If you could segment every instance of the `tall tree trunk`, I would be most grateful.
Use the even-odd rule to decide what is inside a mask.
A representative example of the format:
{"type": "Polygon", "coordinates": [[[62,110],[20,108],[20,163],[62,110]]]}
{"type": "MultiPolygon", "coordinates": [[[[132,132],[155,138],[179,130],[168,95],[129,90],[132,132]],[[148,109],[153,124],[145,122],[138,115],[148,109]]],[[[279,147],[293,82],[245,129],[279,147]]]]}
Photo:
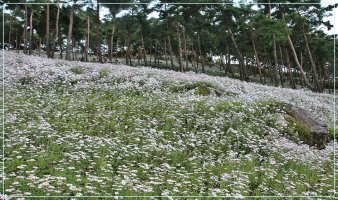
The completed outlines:
{"type": "MultiPolygon", "coordinates": [[[[130,66],[133,66],[132,59],[132,49],[130,46],[129,51],[129,60],[130,66]]],[[[128,44],[131,46],[131,43],[128,44]]]]}
{"type": "Polygon", "coordinates": [[[111,42],[109,59],[112,64],[113,50],[114,36],[115,29],[115,25],[114,23],[112,29],[111,42]]]}
{"type": "Polygon", "coordinates": [[[72,36],[73,20],[74,8],[74,4],[73,4],[70,12],[70,16],[69,27],[68,31],[67,44],[66,56],[66,60],[69,60],[70,62],[71,58],[70,52],[71,50],[71,40],[72,36]]]}
{"type": "Polygon", "coordinates": [[[198,48],[198,53],[196,49],[196,67],[198,71],[199,65],[199,60],[201,52],[200,51],[200,42],[199,37],[198,35],[197,42],[197,47],[195,48],[198,48]]]}
{"type": "Polygon", "coordinates": [[[88,57],[89,47],[90,31],[90,19],[88,15],[87,20],[87,33],[86,40],[85,55],[85,59],[87,63],[88,61],[88,57]]]}
{"type": "Polygon", "coordinates": [[[168,42],[169,48],[170,58],[172,69],[174,69],[174,67],[173,56],[171,42],[169,34],[168,36],[168,42]]]}
{"type": "Polygon", "coordinates": [[[238,47],[233,34],[230,27],[228,27],[228,31],[230,35],[232,41],[237,53],[239,61],[240,67],[240,80],[245,80],[246,74],[245,76],[244,65],[244,60],[241,52],[239,48],[240,47],[238,47]]]}
{"type": "Polygon", "coordinates": [[[278,85],[279,87],[279,80],[277,72],[278,68],[278,64],[277,51],[275,37],[275,33],[273,33],[273,47],[274,63],[275,63],[274,70],[274,80],[276,88],[278,85]]]}
{"type": "Polygon", "coordinates": [[[54,58],[54,54],[56,50],[56,41],[58,40],[59,30],[59,22],[60,6],[60,0],[57,0],[57,13],[56,20],[55,33],[55,37],[53,41],[53,47],[52,54],[52,58],[54,58]]]}
{"type": "Polygon", "coordinates": [[[99,62],[102,63],[103,63],[103,60],[101,48],[102,33],[101,29],[100,12],[100,2],[101,1],[97,0],[97,4],[96,17],[98,22],[97,27],[98,43],[97,49],[99,62]]]}
{"type": "Polygon", "coordinates": [[[283,58],[283,54],[281,48],[280,44],[279,46],[278,44],[280,56],[280,64],[281,68],[280,66],[279,69],[280,80],[282,88],[284,88],[284,77],[283,73],[284,73],[283,71],[284,67],[283,58]]]}
{"type": "Polygon", "coordinates": [[[141,33],[141,38],[142,46],[143,56],[144,62],[144,66],[147,66],[146,51],[144,43],[144,40],[143,33],[141,33]]]}
{"type": "Polygon", "coordinates": [[[229,49],[229,46],[227,42],[226,43],[226,51],[227,55],[226,64],[226,69],[225,69],[226,71],[231,73],[232,77],[234,77],[234,73],[231,67],[231,57],[229,49]]]}
{"type": "Polygon", "coordinates": [[[185,71],[188,71],[188,60],[187,51],[187,47],[186,36],[185,27],[183,27],[183,33],[184,47],[184,51],[186,66],[185,67],[185,71]]]}
{"type": "Polygon", "coordinates": [[[47,58],[51,57],[50,56],[50,53],[49,34],[50,36],[49,32],[50,28],[49,30],[49,24],[50,18],[49,14],[50,10],[50,4],[49,6],[50,0],[47,0],[46,17],[46,48],[47,58]]]}
{"type": "Polygon", "coordinates": [[[304,40],[306,47],[308,53],[312,68],[314,79],[317,91],[318,92],[323,92],[322,88],[321,88],[317,72],[317,68],[310,49],[307,37],[304,30],[303,29],[304,40]]]}
{"type": "Polygon", "coordinates": [[[72,59],[74,62],[75,58],[75,52],[77,51],[76,46],[75,40],[73,38],[72,43],[72,48],[73,46],[72,50],[73,48],[72,55],[72,59]]]}
{"type": "Polygon", "coordinates": [[[33,18],[33,14],[34,12],[35,11],[31,10],[30,15],[30,26],[29,41],[29,55],[31,55],[32,51],[32,46],[33,48],[32,41],[33,27],[32,22],[33,18]]]}
{"type": "Polygon", "coordinates": [[[10,18],[10,23],[9,32],[8,45],[9,45],[8,50],[10,50],[11,44],[11,39],[12,29],[12,25],[13,17],[11,13],[10,18]]]}
{"type": "Polygon", "coordinates": [[[151,65],[152,62],[152,55],[151,57],[152,53],[152,40],[151,43],[149,50],[149,56],[150,60],[149,61],[151,67],[152,63],[151,65]]]}
{"type": "Polygon", "coordinates": [[[285,46],[285,51],[286,59],[287,63],[288,71],[290,82],[292,89],[296,89],[296,87],[293,77],[293,73],[291,71],[290,65],[291,66],[290,60],[287,49],[285,46]]]}
{"type": "Polygon", "coordinates": [[[293,54],[294,60],[296,63],[297,67],[298,67],[305,82],[306,86],[312,90],[313,89],[310,84],[302,67],[300,63],[299,62],[298,57],[296,53],[295,49],[293,45],[293,43],[289,35],[287,36],[288,42],[288,43],[291,49],[293,54]]]}
{"type": "Polygon", "coordinates": [[[21,45],[23,38],[23,36],[21,36],[20,35],[19,40],[17,51],[18,50],[17,52],[20,53],[21,45]]]}
{"type": "Polygon", "coordinates": [[[27,30],[28,16],[27,18],[28,13],[27,4],[25,4],[25,16],[24,31],[24,53],[27,54],[27,30]]]}
{"type": "Polygon", "coordinates": [[[204,58],[203,60],[201,48],[200,36],[198,36],[198,43],[199,53],[199,57],[202,61],[201,62],[202,69],[202,73],[205,73],[204,58]]]}
{"type": "Polygon", "coordinates": [[[198,63],[194,63],[195,60],[195,62],[197,61],[196,57],[197,53],[194,47],[194,40],[195,39],[191,38],[191,50],[192,56],[191,61],[191,65],[194,67],[196,75],[198,72],[197,66],[196,64],[198,63]]]}
{"type": "Polygon", "coordinates": [[[63,59],[63,42],[62,37],[59,33],[58,39],[59,43],[58,41],[59,44],[60,50],[60,59],[63,59]]]}
{"type": "Polygon", "coordinates": [[[133,66],[132,62],[131,61],[131,47],[130,36],[128,36],[128,45],[126,59],[126,63],[129,63],[127,65],[133,66]]]}
{"type": "Polygon", "coordinates": [[[166,69],[168,65],[167,66],[168,62],[167,50],[167,46],[166,39],[164,39],[164,47],[165,59],[165,63],[166,69]]]}
{"type": "Polygon", "coordinates": [[[18,43],[19,37],[17,31],[16,34],[16,42],[15,47],[16,45],[16,50],[18,50],[18,43]]]}
{"type": "Polygon", "coordinates": [[[131,57],[131,48],[130,35],[128,35],[128,42],[127,44],[127,39],[125,39],[125,46],[127,46],[126,55],[126,65],[128,65],[132,66],[131,57]]]}
{"type": "Polygon", "coordinates": [[[116,48],[116,58],[115,61],[117,65],[118,63],[118,45],[119,41],[117,37],[116,48]]]}
{"type": "Polygon", "coordinates": [[[254,52],[254,53],[256,60],[257,69],[259,74],[260,80],[261,85],[263,83],[262,79],[261,66],[257,51],[255,45],[255,31],[253,28],[251,34],[251,39],[254,52]]]}
{"type": "MultiPolygon", "coordinates": [[[[303,69],[301,64],[299,62],[298,57],[296,52],[292,41],[289,34],[288,36],[287,34],[288,43],[292,51],[293,56],[296,64],[299,69],[304,80],[306,85],[309,89],[313,90],[313,89],[309,82],[303,69]]],[[[282,16],[282,17],[284,21],[284,13],[282,12],[280,12],[282,16]]]]}
{"type": "Polygon", "coordinates": [[[39,37],[39,57],[41,54],[41,37],[39,37]]]}
{"type": "MultiPolygon", "coordinates": [[[[331,93],[331,82],[330,77],[324,65],[324,69],[323,67],[324,71],[324,73],[327,80],[326,81],[328,85],[328,91],[330,95],[331,93]]],[[[335,76],[332,76],[332,83],[334,83],[333,78],[335,76]]],[[[334,92],[333,89],[332,87],[332,92],[334,92]]]]}
{"type": "Polygon", "coordinates": [[[181,27],[179,26],[181,26],[179,22],[177,22],[176,27],[177,32],[178,44],[179,61],[179,67],[181,72],[183,71],[182,56],[182,48],[181,33],[181,29],[180,31],[181,27]]]}
{"type": "Polygon", "coordinates": [[[159,66],[158,55],[158,41],[156,38],[155,43],[155,62],[154,60],[155,64],[156,66],[157,64],[157,68],[159,66]]]}

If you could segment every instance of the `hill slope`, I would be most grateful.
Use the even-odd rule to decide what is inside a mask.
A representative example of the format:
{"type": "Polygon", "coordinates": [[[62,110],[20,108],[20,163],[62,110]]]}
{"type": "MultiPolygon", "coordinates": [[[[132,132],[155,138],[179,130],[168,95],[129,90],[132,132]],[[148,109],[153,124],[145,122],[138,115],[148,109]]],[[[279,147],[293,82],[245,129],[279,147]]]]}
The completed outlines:
{"type": "Polygon", "coordinates": [[[329,142],[325,149],[318,150],[300,142],[297,136],[302,132],[289,121],[281,117],[286,111],[278,104],[285,101],[311,111],[314,116],[322,120],[330,127],[333,123],[333,113],[332,96],[327,94],[316,94],[309,91],[277,88],[243,82],[231,79],[191,73],[181,73],[140,67],[136,68],[120,65],[86,63],[47,59],[10,52],[5,52],[5,105],[6,109],[5,140],[6,194],[13,195],[194,195],[242,196],[255,195],[332,195],[333,173],[333,141],[329,142]]]}

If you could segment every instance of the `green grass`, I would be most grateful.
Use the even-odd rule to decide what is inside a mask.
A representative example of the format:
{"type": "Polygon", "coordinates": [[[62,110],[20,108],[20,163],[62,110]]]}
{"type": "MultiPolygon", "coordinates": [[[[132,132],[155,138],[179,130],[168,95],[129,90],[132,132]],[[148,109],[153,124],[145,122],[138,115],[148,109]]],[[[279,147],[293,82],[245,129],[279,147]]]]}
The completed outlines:
{"type": "Polygon", "coordinates": [[[81,67],[73,67],[69,70],[75,74],[84,74],[85,73],[85,69],[84,69],[81,67]]]}

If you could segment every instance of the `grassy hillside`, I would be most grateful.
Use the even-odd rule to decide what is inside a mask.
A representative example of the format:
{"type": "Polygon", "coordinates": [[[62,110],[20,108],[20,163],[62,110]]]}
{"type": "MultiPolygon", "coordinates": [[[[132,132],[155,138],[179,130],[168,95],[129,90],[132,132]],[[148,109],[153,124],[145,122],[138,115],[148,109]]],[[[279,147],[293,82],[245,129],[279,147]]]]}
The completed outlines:
{"type": "Polygon", "coordinates": [[[323,120],[332,130],[333,122],[333,96],[328,94],[317,94],[309,91],[284,89],[243,82],[225,77],[215,77],[188,72],[184,73],[139,67],[131,67],[120,65],[86,63],[47,59],[5,51],[5,170],[7,177],[5,181],[5,194],[14,196],[47,195],[63,195],[76,196],[107,195],[127,196],[131,195],[174,196],[180,195],[193,196],[263,196],[287,195],[328,196],[333,194],[333,141],[330,141],[325,149],[318,150],[302,143],[298,136],[302,130],[283,117],[286,108],[282,107],[282,102],[290,103],[309,110],[317,118],[323,120]],[[209,91],[218,91],[219,95],[209,91]]]}

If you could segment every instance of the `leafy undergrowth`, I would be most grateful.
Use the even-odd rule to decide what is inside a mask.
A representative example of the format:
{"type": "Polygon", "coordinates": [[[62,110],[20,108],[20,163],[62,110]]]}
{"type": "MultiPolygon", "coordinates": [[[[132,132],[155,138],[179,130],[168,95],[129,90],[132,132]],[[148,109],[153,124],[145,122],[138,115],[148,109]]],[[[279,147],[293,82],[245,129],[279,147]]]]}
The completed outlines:
{"type": "Polygon", "coordinates": [[[5,66],[7,76],[5,80],[6,88],[5,161],[6,172],[5,193],[12,196],[61,195],[76,196],[87,195],[128,196],[132,195],[171,196],[183,195],[188,196],[234,196],[239,198],[243,196],[286,195],[327,196],[333,194],[333,141],[329,143],[325,149],[318,150],[293,140],[285,135],[292,135],[296,128],[290,123],[282,129],[277,119],[278,114],[285,112],[279,106],[280,99],[291,102],[307,101],[303,104],[317,116],[321,116],[329,124],[332,120],[329,111],[330,105],[324,103],[332,97],[328,95],[311,96],[311,92],[265,87],[224,78],[143,68],[133,68],[125,66],[98,65],[94,67],[86,63],[74,63],[58,60],[46,60],[31,56],[30,57],[6,52],[5,66]],[[196,89],[202,84],[220,91],[224,94],[220,97],[197,93],[196,89]],[[272,99],[262,98],[261,94],[268,94],[272,91],[276,92],[272,99]],[[16,63],[14,57],[21,57],[22,62],[16,63]],[[321,108],[311,107],[317,103],[321,103],[321,108]]]}

